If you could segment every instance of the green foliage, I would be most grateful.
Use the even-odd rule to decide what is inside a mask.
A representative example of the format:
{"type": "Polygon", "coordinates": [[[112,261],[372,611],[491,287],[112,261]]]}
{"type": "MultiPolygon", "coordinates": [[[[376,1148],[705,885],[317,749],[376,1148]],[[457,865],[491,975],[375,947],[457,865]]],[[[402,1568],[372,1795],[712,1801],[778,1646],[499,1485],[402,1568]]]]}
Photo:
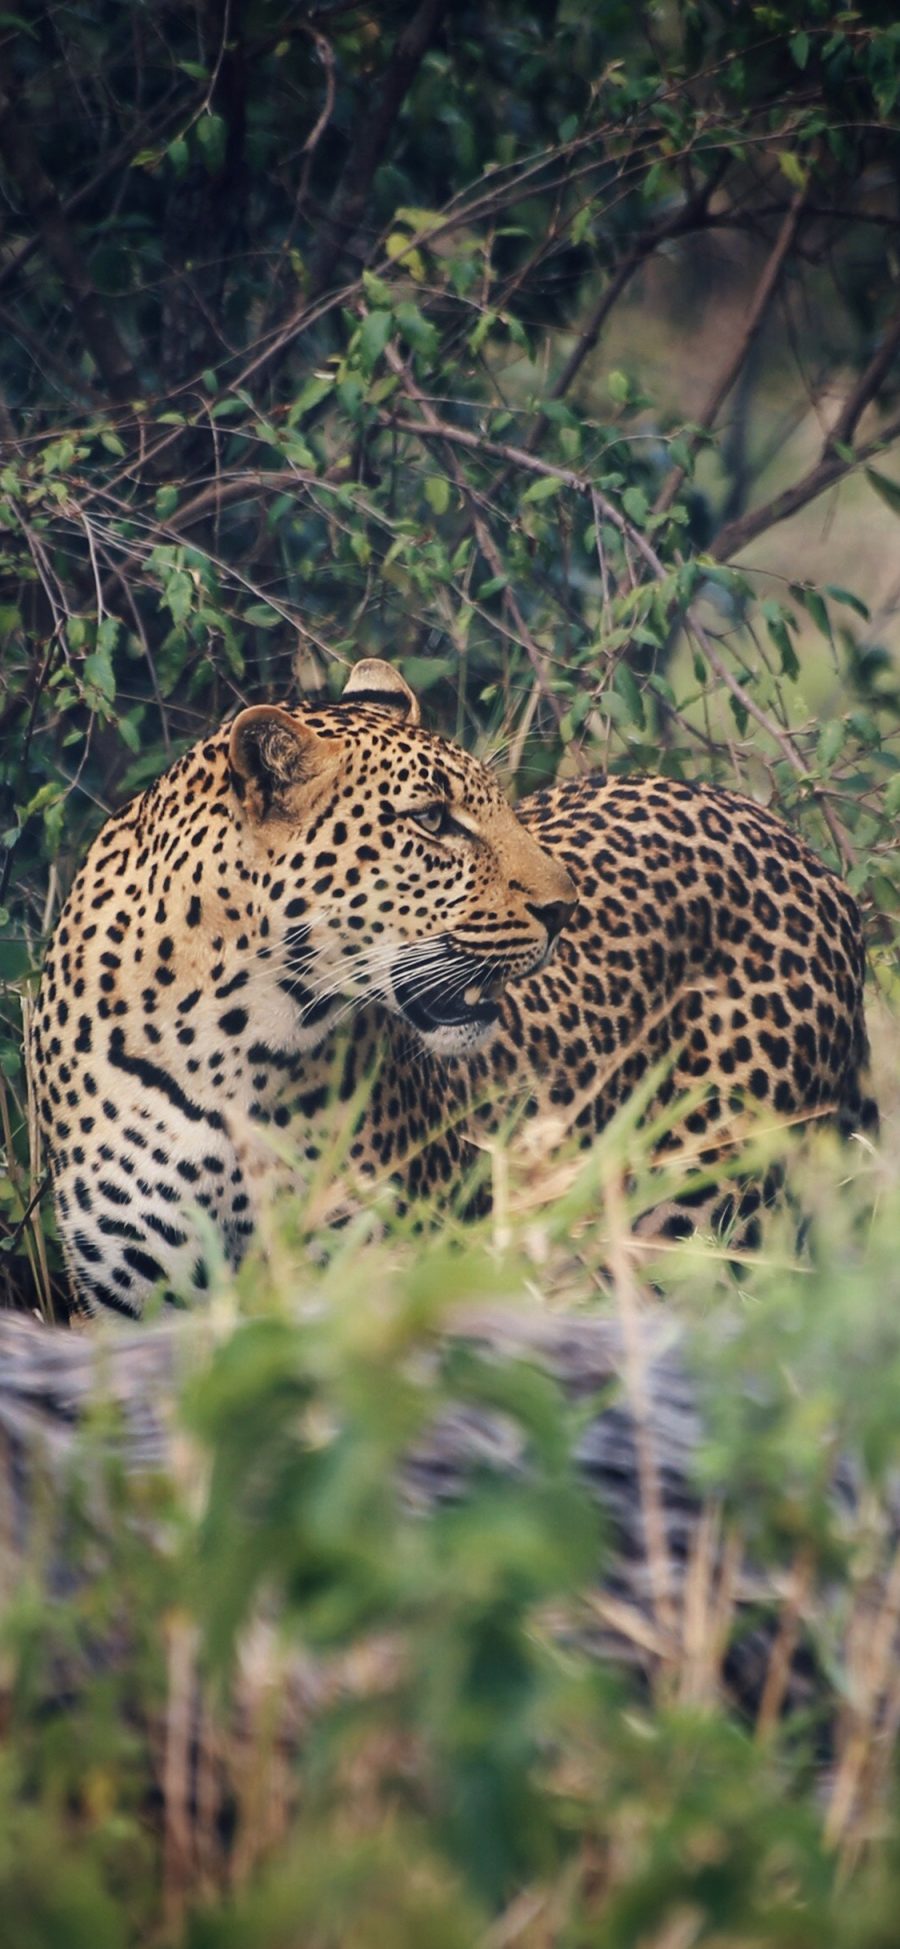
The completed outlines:
{"type": "MultiPolygon", "coordinates": [[[[536,1210],[534,1185],[513,1179],[503,1250],[483,1222],[422,1250],[406,1223],[362,1214],[341,1236],[317,1231],[308,1211],[289,1209],[268,1227],[269,1250],[216,1284],[209,1313],[180,1321],[171,1461],[163,1473],[127,1475],[111,1460],[117,1421],[101,1408],[79,1443],[64,1511],[30,1460],[24,1562],[3,1611],[4,1726],[0,1897],[17,1939],[41,1949],[66,1941],[267,1949],[291,1945],[491,1944],[515,1925],[527,1944],[663,1943],[690,1922],[692,1943],[877,1948],[897,1897],[897,1802],[885,1738],[894,1739],[896,1393],[900,1330],[884,1296],[897,1285],[896,1166],[886,1172],[874,1217],[868,1173],[851,1185],[835,1142],[820,1135],[796,1164],[817,1273],[792,1258],[789,1223],[776,1221],[743,1298],[710,1252],[693,1245],[663,1268],[682,1315],[704,1325],[685,1339],[706,1432],[693,1461],[656,1447],[670,1481],[680,1465],[666,1615],[657,1605],[647,1485],[621,1430],[604,1481],[647,1561],[617,1571],[618,1612],[602,1610],[620,1544],[573,1462],[593,1416],[639,1407],[633,1368],[597,1394],[569,1358],[565,1388],[519,1331],[591,1287],[598,1307],[658,1351],[660,1304],[601,1274],[621,1221],[598,1187],[596,1159],[582,1160],[565,1204],[536,1210]],[[795,1652],[803,1711],[781,1716],[795,1652]],[[598,1656],[599,1621],[618,1631],[616,1659],[598,1656]]],[[[671,1398],[683,1425],[684,1378],[671,1398]]]]}

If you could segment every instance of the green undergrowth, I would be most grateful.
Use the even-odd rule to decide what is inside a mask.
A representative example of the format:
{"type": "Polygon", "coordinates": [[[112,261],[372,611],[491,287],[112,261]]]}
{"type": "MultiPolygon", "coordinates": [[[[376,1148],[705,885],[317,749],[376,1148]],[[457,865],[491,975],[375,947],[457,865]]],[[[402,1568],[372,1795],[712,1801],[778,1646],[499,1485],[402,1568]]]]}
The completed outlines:
{"type": "Polygon", "coordinates": [[[759,1256],[741,1264],[704,1239],[647,1261],[628,1238],[621,1163],[641,1145],[628,1118],[550,1201],[513,1169],[492,1219],[430,1233],[392,1216],[386,1198],[329,1229],[309,1201],[275,1211],[239,1275],[220,1277],[204,1312],[134,1330],[129,1393],[143,1395],[142,1349],[168,1329],[176,1341],[171,1407],[168,1465],[129,1476],[114,1458],[116,1417],[103,1404],[104,1345],[111,1364],[124,1336],[99,1337],[97,1403],[59,1490],[33,1464],[24,1549],[3,1599],[0,1902],[11,1940],[30,1949],[169,1944],[185,1949],[395,1949],[395,1945],[718,1945],[888,1949],[900,1896],[900,1800],[895,1782],[897,1563],[890,1488],[900,1460],[900,1206],[893,1157],[812,1134],[790,1165],[794,1199],[806,1220],[799,1251],[796,1208],[774,1215],[759,1256]],[[643,1582],[614,1580],[621,1539],[576,1462],[595,1417],[625,1408],[638,1417],[642,1435],[611,1470],[627,1497],[643,1582]],[[621,1342],[617,1377],[600,1379],[549,1353],[571,1323],[621,1342]],[[468,1431],[467,1462],[441,1474],[422,1461],[439,1428],[468,1431]],[[704,1432],[687,1463],[673,1450],[687,1375],[704,1432]],[[657,1519],[677,1468],[683,1543],[657,1519]],[[655,1364],[663,1347],[683,1377],[674,1391],[655,1364]]]}

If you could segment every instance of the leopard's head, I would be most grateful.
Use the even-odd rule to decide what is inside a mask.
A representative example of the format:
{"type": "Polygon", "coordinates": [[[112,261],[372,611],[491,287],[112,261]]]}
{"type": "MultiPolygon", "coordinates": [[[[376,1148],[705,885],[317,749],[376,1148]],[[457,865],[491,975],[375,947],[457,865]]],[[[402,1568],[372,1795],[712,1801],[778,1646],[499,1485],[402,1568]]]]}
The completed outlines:
{"type": "Polygon", "coordinates": [[[514,814],[488,768],[457,745],[421,727],[417,700],[402,676],[383,661],[367,659],[355,665],[339,704],[317,708],[253,707],[240,713],[230,730],[229,761],[237,820],[264,887],[272,956],[282,956],[284,982],[292,985],[312,1040],[322,1036],[351,999],[377,998],[407,1020],[437,1055],[472,1052],[491,1032],[505,985],[543,965],[575,905],[575,890],[565,867],[541,849],[514,814]]]}

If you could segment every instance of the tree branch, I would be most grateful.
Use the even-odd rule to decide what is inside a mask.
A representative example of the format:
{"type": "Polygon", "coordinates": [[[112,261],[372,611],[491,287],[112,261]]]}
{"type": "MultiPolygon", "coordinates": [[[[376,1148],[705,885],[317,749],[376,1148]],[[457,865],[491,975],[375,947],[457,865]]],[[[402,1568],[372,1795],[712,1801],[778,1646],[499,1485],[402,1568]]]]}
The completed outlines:
{"type": "Polygon", "coordinates": [[[422,0],[416,12],[399,35],[381,79],[380,88],[371,109],[357,131],[330,204],[312,264],[308,301],[317,298],[327,285],[335,267],[362,218],[374,174],[381,161],[399,111],[450,0],[422,0]]]}
{"type": "MultiPolygon", "coordinates": [[[[589,354],[595,347],[608,317],[635,273],[646,260],[662,244],[701,225],[707,218],[709,201],[731,162],[726,156],[695,197],[667,219],[649,229],[620,263],[600,297],[549,392],[549,398],[555,401],[565,396],[589,354]]],[[[538,446],[549,425],[548,415],[541,411],[528,434],[526,445],[531,451],[538,446]]]]}
{"type": "Polygon", "coordinates": [[[854,472],[857,467],[883,450],[900,436],[900,411],[885,422],[878,433],[856,448],[849,460],[830,450],[830,439],[819,461],[800,479],[769,501],[726,524],[713,539],[707,551],[717,561],[730,560],[761,534],[788,518],[829,488],[854,472]]]}
{"type": "Polygon", "coordinates": [[[898,305],[886,325],[881,341],[868,365],[848,397],[830,432],[827,445],[832,448],[850,444],[865,409],[875,396],[900,348],[900,305],[898,305]]]}

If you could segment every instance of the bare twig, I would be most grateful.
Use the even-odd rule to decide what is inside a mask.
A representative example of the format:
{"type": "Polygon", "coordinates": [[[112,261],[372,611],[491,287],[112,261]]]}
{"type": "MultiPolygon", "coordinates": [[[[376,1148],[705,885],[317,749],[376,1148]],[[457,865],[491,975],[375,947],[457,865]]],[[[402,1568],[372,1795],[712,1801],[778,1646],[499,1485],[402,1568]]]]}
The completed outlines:
{"type": "MultiPolygon", "coordinates": [[[[712,429],[725,400],[731,392],[762,327],[778,286],[787,257],[793,245],[803,214],[807,190],[805,184],[793,197],[750,305],[744,328],[731,356],[715,382],[705,403],[696,418],[697,431],[691,434],[686,443],[690,454],[697,451],[704,430],[712,429]]],[[[678,464],[667,476],[657,497],[654,512],[666,512],[676,498],[686,476],[686,467],[678,464]]]]}
{"type": "Polygon", "coordinates": [[[370,110],[360,123],[334,193],[313,260],[310,283],[310,299],[314,299],[325,289],[335,268],[364,215],[368,193],[406,95],[449,4],[449,0],[421,0],[417,10],[399,34],[370,110]]]}
{"type": "MultiPolygon", "coordinates": [[[[808,768],[790,737],[756,701],[742,683],[738,680],[715,648],[708,634],[691,612],[687,619],[689,627],[697,639],[705,658],[720,680],[745,710],[773,741],[798,777],[806,780],[809,775],[808,768]]],[[[848,834],[834,812],[826,795],[817,791],[814,795],[839,853],[848,869],[856,864],[856,854],[848,834]]]]}
{"type": "Polygon", "coordinates": [[[859,420],[900,349],[900,310],[894,316],[875,355],[848,396],[814,466],[794,484],[765,503],[725,525],[713,539],[708,552],[718,561],[729,560],[741,552],[749,543],[808,504],[900,437],[900,412],[889,417],[871,438],[847,453],[859,420]],[[836,441],[846,450],[842,454],[836,450],[836,441]]]}
{"type": "Polygon", "coordinates": [[[848,396],[830,432],[828,446],[835,448],[840,444],[849,445],[865,409],[873,399],[900,350],[900,305],[898,305],[886,325],[880,343],[857,383],[848,396]]]}
{"type": "MultiPolygon", "coordinates": [[[[559,726],[563,718],[562,706],[547,678],[545,658],[530,631],[512,590],[508,586],[504,593],[504,600],[518,637],[532,665],[538,685],[559,726]]],[[[478,545],[495,578],[506,579],[503,563],[489,528],[483,517],[471,485],[452,452],[448,456],[448,467],[459,489],[469,503],[478,545]]],[[[422,415],[422,426],[418,422],[406,423],[407,429],[417,433],[426,430],[435,437],[443,437],[444,426],[426,397],[416,385],[398,353],[389,346],[386,356],[391,368],[401,380],[405,391],[422,415]]],[[[475,446],[480,445],[476,436],[471,436],[475,446]]],[[[457,430],[450,427],[451,435],[457,430]]]]}
{"type": "MultiPolygon", "coordinates": [[[[666,220],[649,228],[616,268],[579,334],[577,341],[551,387],[548,397],[555,401],[565,397],[587,358],[596,345],[607,319],[637,270],[662,244],[704,225],[708,218],[709,202],[727,170],[731,158],[726,156],[712,172],[699,193],[666,220]]],[[[549,425],[548,415],[542,410],[537,416],[527,436],[526,444],[529,451],[538,447],[549,425]]]]}
{"type": "Polygon", "coordinates": [[[336,92],[334,51],[326,36],[317,30],[310,22],[297,22],[298,27],[309,34],[314,42],[316,50],[325,72],[325,99],[320,112],[302,147],[304,161],[297,196],[297,209],[301,208],[307,196],[311,171],[316,151],[332,116],[336,92]]]}

